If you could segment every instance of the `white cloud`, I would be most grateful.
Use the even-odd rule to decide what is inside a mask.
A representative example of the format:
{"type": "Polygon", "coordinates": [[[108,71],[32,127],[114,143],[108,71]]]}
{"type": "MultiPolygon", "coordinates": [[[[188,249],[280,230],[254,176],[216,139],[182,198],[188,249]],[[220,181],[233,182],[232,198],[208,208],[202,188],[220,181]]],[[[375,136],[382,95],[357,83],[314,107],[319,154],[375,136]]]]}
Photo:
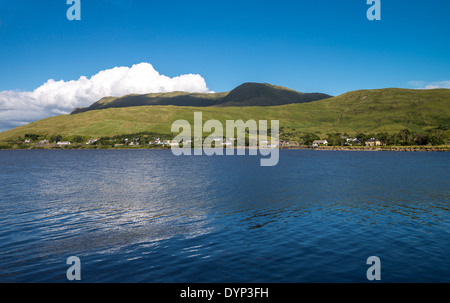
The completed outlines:
{"type": "Polygon", "coordinates": [[[450,88],[450,80],[448,81],[434,82],[429,84],[425,86],[425,89],[429,89],[446,88],[450,88]]]}
{"type": "Polygon", "coordinates": [[[448,81],[432,82],[431,83],[424,81],[410,81],[409,84],[411,86],[418,89],[431,89],[446,88],[450,88],[450,80],[446,80],[448,81]]]}
{"type": "Polygon", "coordinates": [[[176,91],[197,92],[210,92],[203,77],[196,74],[187,74],[171,78],[160,74],[148,63],[141,63],[128,67],[117,67],[99,72],[90,78],[83,76],[77,80],[67,81],[57,81],[50,79],[32,92],[0,91],[0,131],[2,131],[40,119],[51,116],[70,113],[76,107],[85,107],[106,96],[121,96],[133,93],[139,94],[176,91]]]}

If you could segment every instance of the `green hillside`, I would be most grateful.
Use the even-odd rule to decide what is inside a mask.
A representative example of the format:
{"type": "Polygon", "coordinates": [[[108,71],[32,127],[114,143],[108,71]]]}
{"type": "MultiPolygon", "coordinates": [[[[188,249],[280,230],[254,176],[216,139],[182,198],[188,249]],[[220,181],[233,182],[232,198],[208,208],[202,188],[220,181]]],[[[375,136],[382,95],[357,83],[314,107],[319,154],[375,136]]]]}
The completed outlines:
{"type": "Polygon", "coordinates": [[[86,108],[76,108],[71,114],[76,114],[92,110],[137,106],[156,105],[163,105],[186,106],[202,107],[217,106],[223,107],[238,106],[273,106],[308,102],[320,100],[331,97],[330,95],[319,93],[302,93],[280,86],[263,83],[245,83],[229,92],[215,93],[191,93],[183,92],[155,93],[139,95],[133,94],[120,97],[105,97],[86,108]]]}
{"type": "Polygon", "coordinates": [[[339,132],[348,134],[385,132],[392,133],[407,128],[414,132],[421,132],[440,126],[450,128],[450,89],[420,90],[413,90],[392,88],[386,89],[353,91],[339,96],[307,103],[265,107],[192,107],[170,106],[146,106],[102,109],[90,111],[73,115],[62,115],[41,120],[0,133],[0,141],[24,136],[25,134],[56,135],[68,136],[77,135],[94,138],[143,132],[169,134],[172,123],[176,120],[183,119],[193,122],[193,113],[197,111],[203,112],[203,120],[214,119],[220,120],[225,125],[226,120],[248,119],[263,120],[280,120],[280,126],[294,133],[314,133],[321,137],[327,134],[339,132]]]}

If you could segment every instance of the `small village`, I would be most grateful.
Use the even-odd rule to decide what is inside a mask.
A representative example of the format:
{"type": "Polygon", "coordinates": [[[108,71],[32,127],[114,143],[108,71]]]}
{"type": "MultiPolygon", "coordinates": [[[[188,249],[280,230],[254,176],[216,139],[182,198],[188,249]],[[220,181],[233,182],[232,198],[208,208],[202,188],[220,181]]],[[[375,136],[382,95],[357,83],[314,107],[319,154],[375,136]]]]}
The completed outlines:
{"type": "MultiPolygon", "coordinates": [[[[193,140],[189,140],[178,142],[173,140],[156,137],[150,140],[146,140],[139,137],[123,138],[119,140],[107,139],[103,138],[99,139],[92,138],[82,142],[79,139],[75,141],[51,141],[47,139],[43,140],[33,140],[29,138],[23,141],[22,147],[27,147],[33,149],[47,149],[58,148],[77,149],[118,148],[170,148],[174,146],[184,147],[184,144],[188,144],[193,148],[195,147],[194,142],[200,142],[199,138],[193,140]]],[[[378,138],[370,138],[363,141],[357,138],[342,136],[343,144],[337,145],[330,144],[328,140],[324,139],[319,140],[315,140],[310,144],[305,145],[295,141],[283,140],[277,142],[268,140],[250,141],[246,139],[244,145],[239,145],[237,139],[233,138],[213,138],[209,146],[214,147],[219,147],[228,148],[232,146],[236,148],[245,148],[250,147],[290,149],[331,149],[335,147],[354,149],[353,147],[365,149],[366,148],[386,146],[378,138]]]]}
{"type": "Polygon", "coordinates": [[[61,135],[50,135],[26,134],[22,137],[18,137],[0,145],[0,149],[134,149],[165,149],[177,146],[184,147],[188,146],[195,148],[202,145],[212,147],[233,148],[252,148],[311,149],[324,150],[328,149],[351,150],[442,150],[449,150],[450,143],[446,135],[447,129],[440,127],[422,133],[414,133],[406,128],[396,133],[383,133],[369,134],[359,133],[353,136],[346,134],[336,133],[321,137],[313,133],[303,133],[294,129],[281,128],[278,138],[272,137],[267,133],[263,136],[253,133],[249,133],[238,139],[230,137],[211,136],[203,137],[192,137],[184,141],[171,134],[160,134],[147,132],[109,137],[85,137],[78,135],[65,137],[61,135]]]}

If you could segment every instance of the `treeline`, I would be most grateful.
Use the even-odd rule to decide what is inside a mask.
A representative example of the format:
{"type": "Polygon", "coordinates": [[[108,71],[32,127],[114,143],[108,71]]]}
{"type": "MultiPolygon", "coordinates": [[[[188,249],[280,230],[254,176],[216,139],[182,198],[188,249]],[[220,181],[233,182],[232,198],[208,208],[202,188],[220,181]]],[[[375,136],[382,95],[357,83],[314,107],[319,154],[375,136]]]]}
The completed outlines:
{"type": "Polygon", "coordinates": [[[365,145],[366,141],[372,138],[378,139],[382,145],[393,146],[412,146],[416,145],[420,146],[427,145],[432,145],[434,146],[447,144],[450,138],[449,128],[441,126],[433,129],[430,129],[422,133],[418,132],[413,132],[408,129],[404,129],[398,132],[392,133],[382,132],[366,134],[367,133],[359,133],[354,136],[349,136],[346,134],[342,135],[338,133],[336,134],[329,134],[326,139],[329,143],[329,145],[340,146],[346,145],[347,139],[342,137],[356,138],[359,140],[361,145],[365,145]]]}
{"type": "Polygon", "coordinates": [[[450,128],[445,126],[441,126],[427,130],[423,132],[413,132],[407,128],[400,131],[392,133],[385,132],[371,133],[358,133],[354,134],[342,133],[330,133],[325,136],[320,137],[319,135],[312,133],[305,133],[291,129],[280,127],[280,140],[285,141],[293,141],[301,145],[311,145],[316,140],[327,140],[330,146],[361,145],[365,145],[366,141],[372,138],[378,139],[383,145],[398,146],[431,145],[435,146],[448,144],[450,137],[450,128]],[[346,140],[348,139],[357,139],[356,142],[346,140]]]}

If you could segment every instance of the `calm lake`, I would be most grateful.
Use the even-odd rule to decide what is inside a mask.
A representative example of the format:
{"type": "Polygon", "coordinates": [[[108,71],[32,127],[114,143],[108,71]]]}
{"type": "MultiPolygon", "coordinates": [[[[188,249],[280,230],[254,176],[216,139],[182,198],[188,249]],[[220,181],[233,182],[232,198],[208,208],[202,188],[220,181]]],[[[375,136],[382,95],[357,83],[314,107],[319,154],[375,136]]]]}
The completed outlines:
{"type": "Polygon", "coordinates": [[[26,151],[0,151],[0,282],[66,282],[67,258],[74,255],[81,259],[81,282],[367,282],[367,258],[374,255],[381,259],[381,282],[450,282],[450,153],[378,152],[281,150],[279,164],[274,167],[260,167],[260,158],[253,156],[176,157],[168,150],[30,150],[26,151]]]}

